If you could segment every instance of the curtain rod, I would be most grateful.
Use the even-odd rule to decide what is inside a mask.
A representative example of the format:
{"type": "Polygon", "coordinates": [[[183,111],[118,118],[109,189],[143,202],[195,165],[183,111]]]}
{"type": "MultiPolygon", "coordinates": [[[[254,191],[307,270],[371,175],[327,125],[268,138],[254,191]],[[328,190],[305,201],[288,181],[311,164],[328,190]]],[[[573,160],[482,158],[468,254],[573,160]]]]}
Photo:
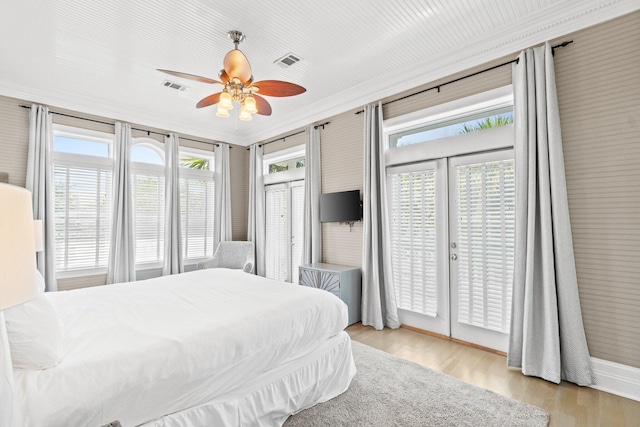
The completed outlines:
{"type": "MultiPolygon", "coordinates": [[[[213,145],[217,147],[221,144],[215,142],[211,142],[196,140],[179,136],[180,141],[181,140],[185,140],[200,143],[212,145],[213,145]]],[[[233,148],[231,145],[229,147],[230,149],[233,148]]]]}
{"type": "MultiPolygon", "coordinates": [[[[53,111],[50,110],[49,113],[66,117],[83,120],[106,125],[115,126],[115,123],[112,123],[93,119],[77,116],[67,114],[53,111]]],[[[148,135],[152,133],[154,134],[166,136],[168,137],[169,135],[163,133],[147,130],[132,127],[131,129],[137,131],[146,132],[148,135]]],[[[219,143],[217,143],[202,141],[181,137],[178,139],[185,140],[212,145],[219,146],[219,143]]],[[[27,109],[31,109],[31,106],[19,105],[19,107],[27,109]]]]}
{"type": "MultiPolygon", "coordinates": [[[[50,110],[49,113],[51,114],[58,115],[71,118],[97,123],[113,126],[115,126],[115,123],[107,122],[78,116],[57,112],[50,110]]],[[[157,135],[170,136],[166,134],[149,130],[141,129],[132,127],[131,129],[137,131],[146,132],[148,135],[152,133],[157,135]]],[[[32,107],[23,105],[19,105],[19,107],[29,109],[32,107]]]]}
{"type": "MultiPolygon", "coordinates": [[[[268,144],[282,140],[284,141],[287,138],[306,132],[306,130],[302,130],[297,132],[296,132],[267,142],[263,143],[257,144],[260,148],[261,147],[268,144]]],[[[328,121],[314,126],[314,129],[322,128],[324,131],[324,127],[331,123],[328,121]]],[[[247,150],[251,149],[248,146],[246,150],[247,150]]]]}
{"type": "MultiPolygon", "coordinates": [[[[429,91],[437,89],[438,93],[440,92],[440,88],[447,85],[493,70],[514,63],[518,63],[519,59],[517,57],[516,59],[478,71],[468,75],[463,76],[459,78],[436,85],[432,87],[389,101],[382,104],[383,106],[429,91]]],[[[574,42],[571,40],[559,44],[552,47],[552,53],[555,53],[555,49],[558,48],[564,47],[574,42]]],[[[355,112],[356,115],[360,114],[364,112],[364,110],[360,110],[355,112]]]]}

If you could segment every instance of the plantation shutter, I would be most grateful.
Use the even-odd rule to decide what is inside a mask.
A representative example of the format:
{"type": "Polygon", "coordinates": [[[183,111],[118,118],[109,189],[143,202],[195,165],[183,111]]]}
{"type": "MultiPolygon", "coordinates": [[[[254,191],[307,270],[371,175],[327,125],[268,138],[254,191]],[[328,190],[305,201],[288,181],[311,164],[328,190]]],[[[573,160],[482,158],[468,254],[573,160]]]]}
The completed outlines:
{"type": "Polygon", "coordinates": [[[302,261],[304,233],[304,198],[305,192],[304,181],[291,182],[291,231],[292,235],[291,239],[292,243],[291,262],[291,283],[299,283],[299,266],[302,261]]]}
{"type": "Polygon", "coordinates": [[[200,177],[184,176],[189,174],[184,168],[181,172],[180,187],[182,240],[183,260],[200,259],[213,256],[215,249],[213,245],[213,233],[215,190],[212,172],[198,171],[204,176],[200,177]]]}
{"type": "Polygon", "coordinates": [[[163,262],[164,247],[164,166],[157,167],[146,165],[134,164],[132,176],[134,211],[135,255],[137,264],[159,263],[163,262]]]}
{"type": "Polygon", "coordinates": [[[455,166],[457,210],[458,244],[458,309],[457,318],[459,322],[505,333],[509,333],[513,267],[515,198],[514,185],[514,164],[513,159],[493,162],[455,166]]]}
{"type": "Polygon", "coordinates": [[[388,195],[390,215],[391,252],[393,275],[393,280],[398,308],[431,316],[437,316],[436,219],[436,172],[434,163],[429,162],[416,165],[388,168],[388,195]]]}
{"type": "Polygon", "coordinates": [[[64,161],[57,161],[54,167],[55,205],[55,228],[56,272],[81,269],[105,268],[108,262],[111,227],[112,185],[112,160],[108,160],[104,162],[99,162],[94,166],[88,166],[89,162],[84,161],[85,166],[76,166],[64,161]]]}
{"type": "Polygon", "coordinates": [[[283,184],[265,186],[265,227],[266,231],[265,246],[265,256],[266,272],[265,277],[285,281],[287,276],[289,250],[288,227],[287,219],[288,215],[287,208],[287,187],[283,184]]]}

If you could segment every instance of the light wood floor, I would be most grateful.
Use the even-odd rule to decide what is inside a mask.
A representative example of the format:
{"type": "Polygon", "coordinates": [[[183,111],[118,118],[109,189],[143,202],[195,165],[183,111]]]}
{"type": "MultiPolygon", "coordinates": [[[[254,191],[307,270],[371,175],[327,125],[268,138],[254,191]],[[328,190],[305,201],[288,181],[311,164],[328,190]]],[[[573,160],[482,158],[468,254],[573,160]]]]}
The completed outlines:
{"type": "Polygon", "coordinates": [[[434,369],[473,384],[509,397],[544,408],[550,415],[550,427],[594,426],[633,427],[640,426],[640,402],[635,401],[586,387],[580,387],[566,382],[556,385],[543,380],[522,375],[519,370],[506,367],[506,357],[457,343],[405,329],[376,331],[359,323],[346,328],[353,340],[379,349],[397,356],[434,369]]]}

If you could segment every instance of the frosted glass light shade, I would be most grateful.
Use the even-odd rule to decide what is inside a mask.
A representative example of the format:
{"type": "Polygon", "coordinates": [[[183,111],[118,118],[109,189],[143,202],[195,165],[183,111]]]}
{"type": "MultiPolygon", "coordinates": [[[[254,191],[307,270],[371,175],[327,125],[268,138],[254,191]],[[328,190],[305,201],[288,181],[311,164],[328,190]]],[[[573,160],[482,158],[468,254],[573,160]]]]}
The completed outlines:
{"type": "Polygon", "coordinates": [[[0,235],[0,311],[25,302],[37,295],[35,244],[34,227],[31,194],[27,189],[11,185],[0,183],[0,235]]]}
{"type": "Polygon", "coordinates": [[[252,114],[257,113],[256,102],[255,98],[251,95],[247,95],[245,98],[244,103],[244,108],[246,112],[252,114]]]}
{"type": "Polygon", "coordinates": [[[219,100],[218,107],[226,110],[230,110],[233,109],[232,97],[230,93],[228,92],[222,92],[219,100]]]}
{"type": "Polygon", "coordinates": [[[225,109],[219,105],[217,107],[216,116],[221,117],[229,117],[229,113],[228,110],[225,109]]]}
{"type": "Polygon", "coordinates": [[[252,120],[252,116],[251,115],[243,106],[241,110],[238,118],[243,121],[250,121],[252,120]]]}

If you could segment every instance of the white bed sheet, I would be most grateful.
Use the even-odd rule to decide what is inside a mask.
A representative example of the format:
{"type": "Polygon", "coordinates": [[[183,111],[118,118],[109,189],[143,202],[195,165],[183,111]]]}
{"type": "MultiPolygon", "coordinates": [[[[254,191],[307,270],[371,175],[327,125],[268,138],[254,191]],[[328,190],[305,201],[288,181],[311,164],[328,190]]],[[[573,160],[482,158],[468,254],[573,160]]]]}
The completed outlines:
{"type": "Polygon", "coordinates": [[[235,270],[209,269],[138,282],[47,294],[60,316],[65,334],[65,359],[60,365],[46,371],[14,369],[15,389],[22,418],[21,425],[26,427],[99,426],[118,419],[124,426],[135,426],[182,410],[215,401],[242,389],[244,383],[268,371],[311,353],[322,343],[341,332],[347,325],[347,309],[344,303],[328,292],[266,279],[235,270]]]}

